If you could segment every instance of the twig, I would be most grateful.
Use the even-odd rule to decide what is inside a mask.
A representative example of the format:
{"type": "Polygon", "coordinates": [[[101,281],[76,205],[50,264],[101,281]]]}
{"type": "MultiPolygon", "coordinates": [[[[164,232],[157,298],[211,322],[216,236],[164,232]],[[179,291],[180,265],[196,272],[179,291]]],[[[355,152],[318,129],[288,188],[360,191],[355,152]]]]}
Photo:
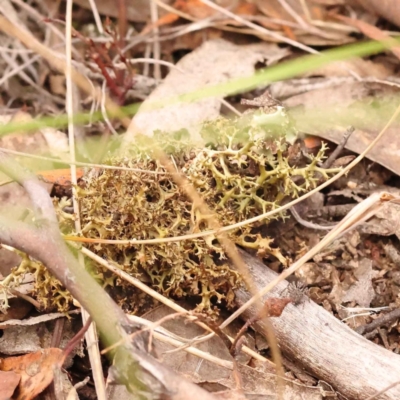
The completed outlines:
{"type": "Polygon", "coordinates": [[[19,292],[19,291],[12,288],[5,288],[13,295],[19,297],[30,303],[38,310],[42,309],[41,308],[41,304],[37,301],[35,300],[31,297],[25,294],[19,292]]]}
{"type": "Polygon", "coordinates": [[[259,319],[258,315],[255,316],[250,318],[245,322],[245,323],[240,329],[236,335],[236,336],[229,349],[231,355],[235,358],[240,351],[240,349],[242,346],[242,341],[238,342],[247,331],[249,327],[253,324],[259,319]]]}
{"type": "Polygon", "coordinates": [[[90,5],[95,22],[97,29],[100,34],[104,34],[104,30],[102,25],[101,20],[96,4],[94,0],[89,0],[90,5]]]}
{"type": "Polygon", "coordinates": [[[139,173],[145,173],[151,175],[165,175],[167,172],[158,171],[154,171],[128,167],[119,166],[115,166],[104,164],[88,163],[70,160],[69,161],[56,158],[49,157],[26,153],[8,149],[0,147],[0,152],[17,155],[20,156],[35,159],[54,162],[59,164],[72,165],[93,168],[127,171],[139,173]]]}
{"type": "MultiPolygon", "coordinates": [[[[83,254],[87,256],[92,259],[118,276],[136,287],[163,304],[177,312],[189,314],[189,311],[180,306],[171,300],[165,297],[159,293],[145,285],[144,283],[125,272],[120,268],[118,268],[113,265],[109,263],[101,257],[97,255],[89,250],[83,247],[81,250],[83,254]]],[[[247,354],[256,359],[263,362],[268,362],[270,361],[248,347],[244,346],[243,351],[247,354]]],[[[195,322],[200,326],[207,331],[210,331],[210,328],[206,325],[200,322],[195,322]]],[[[208,335],[203,339],[207,340],[212,337],[215,333],[211,333],[211,335],[208,335]]],[[[193,343],[200,343],[196,340],[190,342],[193,343]]],[[[232,338],[228,338],[232,341],[235,340],[232,338]]]]}
{"type": "Polygon", "coordinates": [[[380,391],[369,397],[365,400],[371,400],[375,399],[382,394],[384,394],[386,392],[399,384],[400,384],[400,380],[398,380],[380,391]]]}
{"type": "Polygon", "coordinates": [[[354,330],[361,335],[371,332],[376,329],[384,325],[386,326],[393,322],[395,320],[399,318],[400,318],[400,309],[396,309],[376,319],[372,322],[368,324],[360,326],[354,330]]]}
{"type": "Polygon", "coordinates": [[[316,224],[305,220],[299,215],[295,207],[292,207],[288,210],[290,211],[297,222],[306,227],[311,229],[322,230],[329,230],[333,229],[336,225],[336,224],[329,226],[316,224]]]}
{"type": "Polygon", "coordinates": [[[63,360],[65,360],[78,343],[79,341],[83,339],[83,337],[89,328],[92,322],[91,318],[89,317],[84,325],[73,338],[69,341],[64,349],[63,360]]]}
{"type": "Polygon", "coordinates": [[[325,161],[322,165],[322,168],[326,168],[324,169],[330,168],[333,163],[337,158],[343,150],[346,145],[348,140],[355,129],[352,125],[346,129],[346,130],[342,137],[341,141],[340,142],[336,148],[325,161]]]}
{"type": "MultiPolygon", "coordinates": [[[[294,299],[290,298],[272,298],[267,299],[264,304],[264,309],[266,314],[270,317],[279,317],[282,313],[287,304],[294,302],[294,299]]],[[[239,331],[236,336],[230,348],[231,355],[238,353],[241,346],[238,342],[242,336],[243,336],[250,326],[259,321],[262,320],[262,315],[258,314],[254,314],[251,318],[248,319],[239,331]]]]}
{"type": "MultiPolygon", "coordinates": [[[[154,41],[153,44],[153,58],[156,60],[160,60],[161,56],[159,36],[159,30],[158,26],[154,26],[153,31],[153,37],[154,41]]],[[[156,21],[158,20],[158,11],[157,6],[154,0],[150,0],[149,3],[152,23],[156,25],[156,21]]],[[[158,83],[161,79],[161,72],[160,65],[161,64],[157,63],[154,66],[154,77],[158,83]]]]}
{"type": "MultiPolygon", "coordinates": [[[[398,380],[400,375],[400,367],[399,356],[367,340],[352,330],[321,307],[311,301],[304,301],[300,308],[289,304],[279,318],[271,318],[283,353],[293,361],[298,363],[314,376],[329,383],[347,399],[365,399],[393,382],[398,380]],[[360,369],[360,360],[363,360],[363,367],[360,369]]],[[[269,283],[274,281],[278,275],[267,267],[258,259],[242,252],[243,258],[253,273],[260,291],[269,283]]],[[[246,303],[251,296],[244,288],[238,288],[235,292],[236,305],[240,306],[246,303]]],[[[265,297],[281,296],[288,286],[288,281],[282,281],[265,297]]],[[[379,397],[380,400],[392,400],[400,398],[400,388],[396,387],[386,394],[379,397]]],[[[254,309],[246,309],[244,318],[249,319],[254,315],[254,309]]],[[[261,320],[254,325],[254,329],[258,332],[262,331],[261,320]]]]}

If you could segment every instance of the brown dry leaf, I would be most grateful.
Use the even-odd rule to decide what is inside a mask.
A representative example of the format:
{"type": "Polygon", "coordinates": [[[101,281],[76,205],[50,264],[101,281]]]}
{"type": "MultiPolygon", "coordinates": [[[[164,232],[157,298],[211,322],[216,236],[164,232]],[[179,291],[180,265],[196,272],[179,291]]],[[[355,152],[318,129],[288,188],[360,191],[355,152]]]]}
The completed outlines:
{"type": "Polygon", "coordinates": [[[398,0],[351,0],[370,12],[377,14],[382,17],[386,18],[387,20],[400,27],[400,11],[399,4],[398,0]]]}
{"type": "Polygon", "coordinates": [[[386,79],[393,73],[393,69],[389,69],[389,67],[380,63],[377,63],[370,60],[359,59],[345,60],[330,63],[322,67],[313,70],[302,75],[304,77],[310,77],[314,76],[323,77],[340,77],[338,76],[348,77],[350,71],[361,77],[374,77],[378,79],[386,79]]]}
{"type": "MultiPolygon", "coordinates": [[[[239,364],[238,366],[238,370],[243,382],[243,390],[247,398],[256,398],[263,399],[270,398],[275,399],[277,391],[276,382],[276,375],[273,373],[268,373],[254,369],[245,365],[239,364]]],[[[315,400],[322,400],[323,398],[319,387],[314,387],[306,386],[290,380],[284,380],[283,387],[282,400],[296,400],[300,399],[315,400]]],[[[236,384],[232,376],[228,378],[213,381],[233,390],[236,390],[236,384]]]]}
{"type": "Polygon", "coordinates": [[[375,292],[373,288],[372,281],[373,275],[372,260],[365,258],[359,262],[359,266],[354,271],[354,276],[356,277],[357,281],[346,290],[345,289],[343,295],[342,302],[350,302],[355,301],[359,306],[364,307],[370,307],[371,302],[375,296],[375,292]]]}
{"type": "Polygon", "coordinates": [[[390,203],[388,202],[376,213],[372,219],[364,223],[359,227],[359,231],[364,234],[370,234],[374,235],[387,236],[396,235],[399,240],[400,238],[400,205],[395,203],[390,203]]]}
{"type": "MultiPolygon", "coordinates": [[[[237,383],[233,377],[232,371],[182,351],[177,351],[166,354],[165,352],[176,348],[156,340],[155,349],[165,365],[184,375],[193,382],[202,384],[207,390],[220,391],[227,389],[236,389],[237,383]]],[[[265,399],[267,395],[276,398],[276,378],[275,371],[270,373],[245,366],[249,361],[248,356],[241,352],[238,357],[238,368],[243,381],[245,394],[260,396],[265,399]]],[[[285,379],[284,386],[284,400],[296,400],[303,397],[309,400],[322,400],[319,388],[310,388],[285,379]]],[[[162,324],[163,327],[176,335],[187,338],[193,338],[203,334],[204,330],[193,323],[182,323],[182,317],[173,320],[169,320],[162,324]]],[[[194,346],[224,360],[232,360],[228,350],[219,338],[215,336],[212,339],[194,346]]],[[[148,320],[157,321],[173,312],[167,307],[161,306],[143,316],[148,320]]],[[[240,324],[232,324],[227,327],[227,333],[234,337],[236,332],[240,328],[240,324]]],[[[246,345],[253,348],[253,343],[249,345],[250,336],[246,335],[246,345]]]]}
{"type": "Polygon", "coordinates": [[[267,299],[264,305],[264,306],[268,312],[268,316],[273,317],[279,317],[282,313],[286,306],[290,303],[292,303],[292,299],[290,298],[276,298],[272,297],[267,299]]]}
{"type": "Polygon", "coordinates": [[[308,0],[303,3],[297,0],[284,0],[284,2],[277,0],[255,0],[255,3],[260,11],[267,17],[267,20],[261,20],[260,23],[270,30],[281,30],[289,38],[305,44],[318,46],[325,45],[338,45],[348,43],[354,40],[346,32],[332,29],[328,24],[322,28],[317,28],[309,23],[309,19],[323,21],[326,19],[327,12],[326,7],[332,4],[325,4],[320,1],[312,0],[308,0]],[[293,28],[283,23],[281,25],[275,20],[286,21],[291,24],[296,23],[299,27],[293,28]],[[307,9],[307,15],[304,13],[307,9]],[[287,5],[284,8],[283,4],[287,5]]]}
{"type": "MultiPolygon", "coordinates": [[[[377,40],[387,40],[391,38],[390,36],[378,28],[364,21],[346,17],[341,15],[337,15],[334,17],[348,24],[357,28],[366,36],[372,39],[377,40]]],[[[400,46],[391,47],[391,51],[396,55],[396,57],[400,59],[400,46]]]]}
{"type": "MultiPolygon", "coordinates": [[[[345,129],[350,125],[356,128],[347,143],[345,148],[360,154],[376,136],[393,114],[399,103],[399,90],[385,84],[361,82],[352,82],[345,85],[335,86],[311,91],[292,97],[284,102],[288,108],[293,108],[291,112],[300,131],[321,137],[337,144],[341,141],[345,129]]],[[[400,176],[400,137],[398,133],[399,124],[395,121],[386,132],[383,137],[366,156],[400,176]]]]}
{"type": "Polygon", "coordinates": [[[17,357],[12,357],[3,359],[0,365],[0,369],[3,371],[13,371],[21,376],[21,380],[18,386],[19,394],[16,400],[29,400],[34,398],[44,390],[53,380],[53,368],[59,365],[63,357],[63,352],[61,349],[53,348],[48,348],[37,352],[17,357]]]}
{"type": "MultiPolygon", "coordinates": [[[[136,0],[134,1],[126,1],[126,16],[129,21],[140,22],[148,22],[150,19],[150,4],[148,0],[136,0]]],[[[117,18],[119,15],[117,4],[115,0],[96,0],[95,3],[98,10],[101,15],[105,15],[111,17],[117,18]]],[[[86,9],[91,9],[90,2],[86,0],[75,0],[74,4],[78,5],[86,9]]],[[[163,2],[167,4],[171,4],[174,0],[163,0],[163,2]]],[[[166,13],[163,9],[159,8],[159,14],[161,15],[166,13]]],[[[53,2],[53,0],[45,0],[49,2],[53,2]]]]}
{"type": "MultiPolygon", "coordinates": [[[[185,375],[189,379],[196,383],[205,382],[215,379],[219,379],[228,378],[232,371],[217,365],[209,361],[201,359],[191,354],[181,351],[165,354],[165,352],[176,348],[168,344],[156,341],[155,349],[162,359],[164,364],[171,367],[176,371],[185,375]]],[[[205,330],[193,323],[183,323],[184,318],[177,318],[172,320],[169,320],[162,324],[164,328],[176,335],[189,339],[202,335],[205,330]]],[[[211,339],[195,346],[195,347],[214,356],[222,359],[231,361],[232,359],[228,349],[219,337],[215,336],[211,339]]],[[[160,306],[143,316],[145,318],[151,321],[157,321],[172,313],[171,309],[165,306],[160,306]]],[[[250,357],[242,352],[237,361],[247,363],[250,357]]],[[[236,333],[226,332],[232,336],[236,334],[240,326],[234,324],[232,329],[236,329],[236,333]]],[[[254,344],[248,342],[252,339],[246,336],[247,340],[246,346],[254,347],[254,344]]]]}
{"type": "Polygon", "coordinates": [[[221,104],[221,97],[206,98],[195,102],[179,103],[168,105],[172,98],[199,90],[240,77],[249,76],[254,73],[256,63],[266,60],[268,65],[279,60],[288,54],[288,50],[281,49],[271,44],[258,44],[239,46],[223,40],[213,40],[207,42],[180,60],[176,66],[164,80],[144,102],[139,111],[133,119],[125,138],[126,143],[135,140],[135,135],[139,133],[152,137],[154,130],[170,131],[170,132],[188,129],[193,140],[200,140],[199,135],[201,125],[204,121],[218,118],[221,104]],[[158,103],[164,100],[166,105],[162,108],[152,109],[154,102],[158,103]]]}
{"type": "Polygon", "coordinates": [[[12,396],[20,381],[21,377],[20,375],[12,371],[0,371],[0,400],[9,400],[13,397],[12,396]]]}

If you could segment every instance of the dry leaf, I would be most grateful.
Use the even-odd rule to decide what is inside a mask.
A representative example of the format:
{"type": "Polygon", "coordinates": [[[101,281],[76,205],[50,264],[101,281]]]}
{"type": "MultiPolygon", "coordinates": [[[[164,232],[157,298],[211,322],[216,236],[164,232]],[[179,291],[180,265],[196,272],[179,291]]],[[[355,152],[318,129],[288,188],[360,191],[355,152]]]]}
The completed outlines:
{"type": "Polygon", "coordinates": [[[277,298],[271,297],[266,300],[264,306],[268,312],[268,316],[273,317],[279,317],[282,313],[286,306],[290,303],[292,303],[292,299],[290,298],[277,298]]]}
{"type": "MultiPolygon", "coordinates": [[[[357,28],[366,36],[372,39],[377,40],[387,40],[391,38],[389,35],[375,26],[368,23],[364,21],[346,17],[341,15],[337,15],[334,17],[348,24],[357,28]]],[[[400,46],[393,46],[390,50],[400,59],[400,46]]]]}
{"type": "Polygon", "coordinates": [[[310,77],[314,76],[323,77],[340,77],[338,76],[348,77],[351,71],[361,77],[374,77],[378,79],[386,79],[394,72],[385,65],[368,60],[358,58],[356,59],[339,61],[330,63],[306,73],[301,76],[306,77],[310,77]]]}
{"type": "MultiPolygon", "coordinates": [[[[246,398],[254,398],[251,396],[259,396],[258,398],[266,399],[271,398],[275,400],[277,391],[276,382],[276,375],[273,373],[269,374],[244,365],[239,364],[238,369],[243,382],[243,390],[246,395],[246,398]]],[[[300,399],[315,400],[322,400],[323,398],[320,388],[306,386],[293,381],[291,381],[284,379],[282,386],[282,399],[287,400],[296,400],[300,399]]],[[[218,380],[218,383],[232,389],[236,389],[236,385],[231,375],[229,378],[218,380]]]]}
{"type": "Polygon", "coordinates": [[[12,371],[0,371],[0,400],[10,400],[21,379],[20,375],[12,371]]]}
{"type": "MultiPolygon", "coordinates": [[[[236,389],[236,382],[232,375],[232,371],[182,351],[174,352],[166,354],[165,351],[175,349],[171,346],[156,340],[155,349],[162,359],[164,364],[174,369],[196,383],[200,383],[208,389],[221,390],[225,388],[236,389]]],[[[276,394],[276,378],[275,371],[270,373],[258,371],[243,364],[248,362],[248,357],[241,352],[238,358],[239,373],[243,379],[245,394],[275,398],[276,394]]],[[[284,400],[298,399],[302,396],[308,400],[322,400],[319,388],[309,388],[299,384],[284,380],[284,400]]],[[[181,317],[173,320],[166,321],[162,326],[176,335],[187,338],[192,338],[203,334],[205,330],[192,323],[183,324],[181,317]]],[[[232,360],[229,352],[217,336],[209,340],[194,346],[224,360],[232,360]]],[[[165,306],[161,306],[145,315],[146,320],[157,321],[170,314],[171,310],[165,306]]],[[[229,335],[235,336],[234,332],[228,330],[233,328],[237,331],[241,324],[232,324],[227,327],[229,335]]],[[[246,334],[247,345],[249,345],[250,336],[246,334]]]]}
{"type": "MultiPolygon", "coordinates": [[[[356,129],[350,137],[345,148],[360,154],[377,135],[393,114],[399,103],[399,91],[389,86],[377,83],[357,82],[352,82],[345,85],[324,88],[311,91],[293,97],[285,101],[285,106],[294,108],[291,113],[300,131],[321,137],[337,144],[341,141],[344,131],[349,125],[353,125],[356,129]]],[[[398,133],[398,123],[394,122],[381,139],[368,154],[367,157],[392,171],[400,176],[400,137],[398,133]]]]}
{"type": "Polygon", "coordinates": [[[375,13],[382,17],[386,18],[387,20],[400,27],[400,11],[399,4],[398,0],[352,0],[360,6],[371,12],[375,13]]]}
{"type": "MultiPolygon", "coordinates": [[[[0,353],[4,355],[16,355],[40,351],[46,348],[50,347],[55,323],[54,319],[53,321],[42,322],[35,325],[27,326],[13,326],[3,330],[3,334],[0,340],[0,353]]],[[[78,318],[66,320],[64,325],[63,336],[61,340],[60,347],[64,348],[80,328],[81,324],[78,318]]],[[[73,355],[80,351],[79,346],[72,351],[73,355]]]]}
{"type": "Polygon", "coordinates": [[[364,234],[368,234],[386,236],[396,235],[399,240],[400,238],[400,205],[395,203],[390,203],[388,202],[376,213],[372,219],[364,223],[358,228],[360,232],[364,234]]]}
{"type": "Polygon", "coordinates": [[[256,63],[268,60],[267,64],[278,61],[287,54],[287,50],[281,49],[274,45],[268,44],[259,44],[238,46],[223,40],[215,40],[206,42],[200,47],[181,59],[176,66],[165,79],[144,102],[138,113],[133,119],[130,127],[125,137],[126,142],[133,141],[136,134],[140,133],[151,137],[155,130],[176,131],[187,128],[194,140],[199,140],[199,133],[202,122],[218,117],[220,109],[222,96],[207,98],[194,102],[180,103],[168,105],[168,101],[177,96],[192,92],[237,78],[252,75],[256,63]],[[164,108],[150,109],[153,102],[161,103],[164,99],[166,104],[164,108]]]}
{"type": "Polygon", "coordinates": [[[357,279],[357,281],[346,290],[343,292],[342,302],[350,302],[355,301],[359,306],[364,307],[370,307],[370,304],[374,297],[375,293],[372,283],[373,274],[372,265],[372,261],[368,259],[364,258],[359,263],[359,267],[354,270],[354,274],[357,279]]]}
{"type": "MultiPolygon", "coordinates": [[[[136,0],[134,1],[126,1],[126,16],[129,21],[142,22],[148,22],[150,19],[150,4],[148,0],[136,0]]],[[[96,0],[95,2],[97,9],[100,14],[115,18],[119,17],[119,12],[117,4],[115,0],[96,0]]],[[[91,9],[90,2],[87,0],[74,0],[74,4],[75,4],[87,9],[91,9]]],[[[163,9],[159,8],[158,9],[159,14],[162,15],[166,13],[163,9]]],[[[174,0],[163,0],[163,2],[167,4],[171,4],[174,0]]],[[[53,2],[53,0],[47,0],[45,1],[53,2]]]]}
{"type": "Polygon", "coordinates": [[[63,357],[63,351],[55,348],[49,348],[40,351],[22,356],[3,359],[0,365],[1,371],[12,371],[21,376],[20,382],[18,386],[19,394],[16,400],[29,400],[34,398],[44,390],[53,380],[53,367],[59,365],[60,361],[63,357]]]}

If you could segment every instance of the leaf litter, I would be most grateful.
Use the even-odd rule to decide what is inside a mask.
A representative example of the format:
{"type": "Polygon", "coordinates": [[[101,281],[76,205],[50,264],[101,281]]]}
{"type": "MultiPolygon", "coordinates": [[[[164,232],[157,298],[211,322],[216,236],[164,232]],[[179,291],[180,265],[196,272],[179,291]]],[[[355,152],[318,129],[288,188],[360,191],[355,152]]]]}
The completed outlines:
{"type": "MultiPolygon", "coordinates": [[[[372,218],[358,227],[355,233],[348,233],[336,241],[297,272],[294,279],[305,282],[310,298],[353,328],[358,328],[376,318],[381,307],[398,308],[400,291],[398,252],[399,229],[397,223],[399,210],[397,204],[389,203],[372,218]],[[361,316],[363,309],[371,310],[361,316]],[[359,316],[351,310],[359,310],[359,316]]],[[[398,85],[397,69],[390,54],[380,58],[344,63],[303,76],[298,81],[273,83],[269,88],[274,97],[284,101],[305,136],[314,135],[327,140],[331,148],[340,142],[345,128],[350,124],[356,128],[346,145],[345,155],[359,154],[376,135],[398,100],[398,85]]],[[[187,92],[206,85],[226,81],[230,78],[249,74],[262,63],[269,65],[294,54],[289,48],[262,43],[241,46],[231,43],[234,33],[225,33],[225,40],[209,41],[182,58],[149,97],[149,101],[187,92]]],[[[339,181],[332,190],[322,194],[318,204],[303,206],[302,217],[321,224],[338,222],[344,209],[348,210],[367,196],[379,190],[394,191],[399,187],[399,146],[396,133],[398,126],[390,127],[383,141],[374,148],[364,163],[354,172],[339,181]]],[[[293,39],[305,44],[330,46],[354,41],[356,25],[350,27],[343,18],[340,23],[331,16],[332,6],[336,6],[334,12],[344,12],[343,1],[307,1],[307,7],[299,7],[299,2],[288,1],[254,2],[257,8],[252,15],[257,15],[263,27],[275,30],[288,39],[293,39]]],[[[216,118],[220,113],[222,97],[187,105],[187,109],[170,106],[159,112],[141,112],[131,121],[139,130],[151,135],[155,129],[186,128],[195,136],[201,121],[216,118]]],[[[283,233],[274,237],[274,245],[282,249],[289,260],[294,261],[320,239],[320,232],[307,228],[292,218],[283,222],[277,221],[263,229],[283,233]]],[[[273,395],[277,392],[272,382],[265,382],[265,372],[260,373],[247,365],[238,364],[247,395],[273,395]]],[[[236,382],[224,370],[221,378],[212,377],[215,367],[197,360],[192,379],[210,387],[214,384],[234,390],[236,382]],[[208,367],[211,373],[200,376],[208,367]]],[[[394,352],[399,353],[399,332],[396,323],[391,322],[369,337],[394,352]]],[[[388,0],[380,5],[375,2],[363,2],[360,7],[374,7],[374,11],[398,26],[398,14],[388,0]]],[[[149,23],[150,11],[145,5],[137,3],[127,5],[127,19],[142,24],[149,23]]],[[[319,389],[297,386],[292,382],[286,384],[295,392],[285,392],[284,397],[288,399],[294,394],[320,399],[319,389]]],[[[33,114],[48,111],[23,90],[19,90],[20,101],[14,104],[28,103],[33,114]]],[[[98,12],[117,18],[115,3],[104,0],[98,3],[98,12]]],[[[385,28],[385,22],[379,22],[375,16],[354,8],[359,20],[385,28]]],[[[189,9],[197,2],[189,2],[184,9],[195,22],[201,19],[195,8],[189,9]]],[[[29,389],[41,390],[45,386],[39,373],[29,389]]],[[[265,260],[269,267],[278,271],[282,268],[275,258],[271,257],[265,260]]],[[[187,43],[199,42],[199,37],[189,33],[185,35],[187,43]]],[[[49,88],[56,94],[63,94],[58,81],[58,90],[51,82],[49,88]]],[[[187,364],[173,359],[170,365],[174,368],[187,364]]],[[[220,346],[210,344],[210,353],[217,354],[220,346]]],[[[240,33],[240,26],[224,23],[222,28],[233,27],[240,33]]],[[[58,156],[54,150],[59,144],[50,144],[50,154],[58,156]]],[[[2,92],[12,102],[11,89],[2,92]]],[[[313,151],[301,145],[301,151],[309,154],[313,151]]],[[[159,25],[167,34],[172,27],[159,25]]],[[[225,392],[229,399],[234,397],[234,391],[225,392]]],[[[95,126],[92,132],[100,131],[105,126],[95,126]]],[[[17,84],[27,78],[18,74],[17,84]]],[[[10,140],[12,146],[19,140],[17,136],[10,140]]],[[[51,110],[60,110],[59,105],[54,103],[51,110]]],[[[14,377],[6,380],[13,387],[14,377]]],[[[34,138],[33,143],[39,143],[43,138],[34,138]]],[[[29,144],[29,139],[21,139],[22,144],[29,144]]],[[[55,75],[50,72],[49,80],[54,81],[55,75]]],[[[164,2],[178,8],[176,2],[164,2]]],[[[175,22],[178,29],[183,17],[175,22]]],[[[245,93],[251,98],[258,93],[245,93]]],[[[26,152],[35,152],[33,148],[26,148],[26,152]]],[[[43,359],[43,368],[50,368],[43,359]]],[[[262,353],[269,356],[267,347],[262,353]]],[[[35,79],[35,69],[30,71],[35,79]]],[[[240,362],[251,364],[248,359],[240,362]]],[[[160,16],[168,12],[160,10],[160,16]]],[[[174,55],[166,55],[173,61],[174,55]]],[[[218,18],[212,24],[218,25],[218,18]]],[[[50,364],[56,360],[50,357],[50,364]]]]}

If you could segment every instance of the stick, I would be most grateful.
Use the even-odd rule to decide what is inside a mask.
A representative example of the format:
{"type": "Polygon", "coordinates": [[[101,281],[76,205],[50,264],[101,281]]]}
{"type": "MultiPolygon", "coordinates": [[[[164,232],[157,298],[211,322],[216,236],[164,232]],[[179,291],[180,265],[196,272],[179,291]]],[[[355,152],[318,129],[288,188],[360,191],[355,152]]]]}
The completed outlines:
{"type": "MultiPolygon", "coordinates": [[[[280,317],[271,319],[282,352],[289,358],[300,364],[315,376],[327,382],[348,399],[365,399],[388,387],[399,380],[400,372],[400,357],[393,353],[367,340],[359,335],[304,295],[302,302],[298,307],[289,303],[280,317]]],[[[277,275],[257,259],[242,251],[242,256],[248,267],[259,290],[276,279],[277,275]]],[[[379,400],[396,400],[400,398],[400,386],[395,386],[380,395],[379,400]]],[[[288,281],[282,281],[267,294],[268,297],[280,297],[288,285],[288,281]]],[[[237,306],[241,306],[249,300],[250,295],[243,287],[236,291],[237,306]]],[[[244,312],[245,319],[254,318],[254,308],[251,307],[244,312]]],[[[263,332],[262,321],[258,321],[252,326],[259,332],[263,332]]]]}

